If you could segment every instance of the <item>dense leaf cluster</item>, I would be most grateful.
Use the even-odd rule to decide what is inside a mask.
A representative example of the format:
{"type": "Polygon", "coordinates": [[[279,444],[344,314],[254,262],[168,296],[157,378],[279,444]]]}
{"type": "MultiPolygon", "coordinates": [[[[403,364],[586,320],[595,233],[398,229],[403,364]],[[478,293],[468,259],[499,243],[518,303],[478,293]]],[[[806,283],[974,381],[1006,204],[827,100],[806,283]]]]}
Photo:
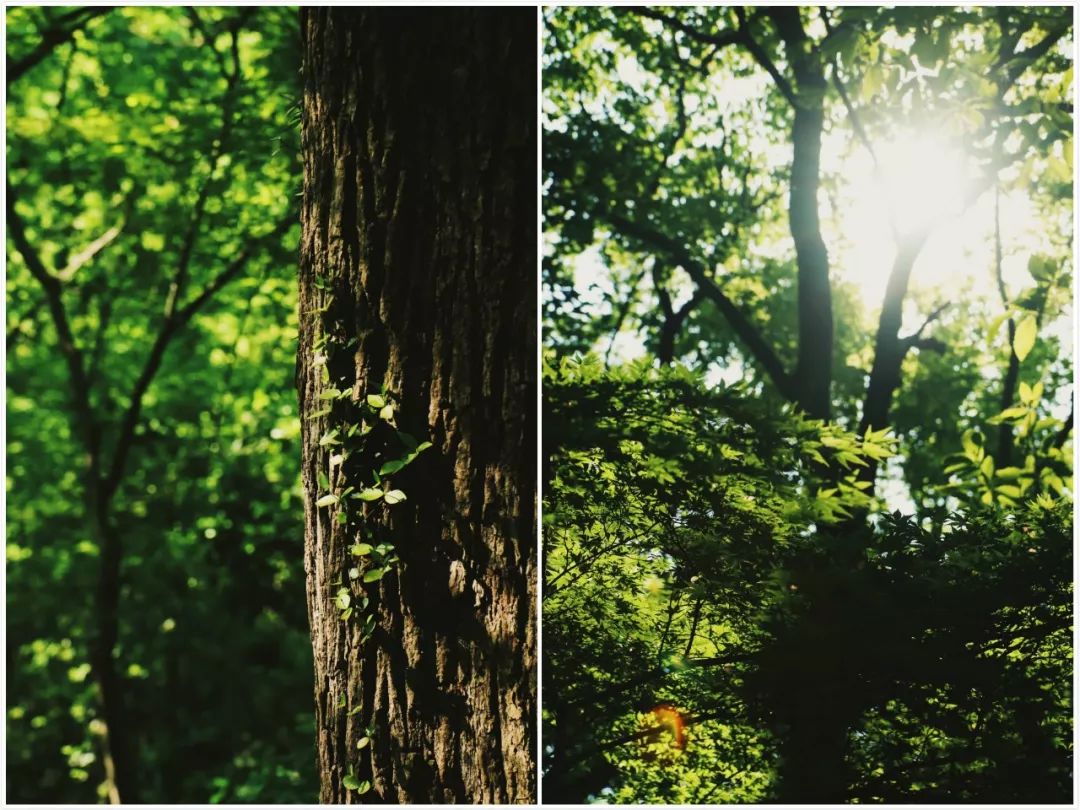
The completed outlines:
{"type": "MultiPolygon", "coordinates": [[[[739,389],[709,389],[683,368],[658,373],[644,364],[605,371],[595,358],[549,368],[545,380],[545,452],[544,711],[545,795],[560,801],[595,799],[689,803],[801,798],[827,768],[835,775],[833,801],[1061,801],[1070,786],[1071,503],[1048,500],[1013,512],[976,512],[930,529],[898,513],[883,515],[874,528],[822,512],[807,483],[819,466],[806,453],[824,438],[837,445],[842,438],[795,416],[765,409],[739,389]],[[687,727],[676,732],[663,716],[673,706],[687,727]]],[[[848,438],[847,451],[858,459],[886,448],[848,438]]]]}

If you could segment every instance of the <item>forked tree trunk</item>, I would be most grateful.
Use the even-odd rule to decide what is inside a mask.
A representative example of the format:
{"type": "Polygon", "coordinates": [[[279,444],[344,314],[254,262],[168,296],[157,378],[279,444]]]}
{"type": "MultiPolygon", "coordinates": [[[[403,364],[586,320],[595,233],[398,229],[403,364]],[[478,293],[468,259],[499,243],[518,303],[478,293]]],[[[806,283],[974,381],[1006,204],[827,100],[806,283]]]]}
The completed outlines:
{"type": "Polygon", "coordinates": [[[316,679],[317,748],[322,802],[526,802],[535,800],[535,683],[536,140],[536,18],[533,9],[309,9],[304,9],[303,236],[300,267],[301,320],[297,378],[303,422],[303,481],[306,498],[305,560],[316,679]],[[351,499],[318,508],[324,495],[374,486],[370,466],[371,442],[382,430],[387,449],[397,442],[389,425],[365,409],[365,398],[382,390],[395,408],[396,429],[434,445],[378,486],[403,490],[408,499],[395,505],[351,499]],[[356,543],[391,543],[398,558],[381,580],[364,584],[373,556],[351,556],[356,543]],[[331,456],[351,447],[346,431],[364,417],[375,429],[355,456],[331,467],[331,456]],[[345,587],[354,612],[346,618],[334,596],[345,587]],[[320,439],[336,428],[345,443],[320,446],[320,439]],[[329,389],[351,389],[338,400],[320,399],[329,389]],[[374,616],[372,635],[365,640],[367,615],[374,616]]]}

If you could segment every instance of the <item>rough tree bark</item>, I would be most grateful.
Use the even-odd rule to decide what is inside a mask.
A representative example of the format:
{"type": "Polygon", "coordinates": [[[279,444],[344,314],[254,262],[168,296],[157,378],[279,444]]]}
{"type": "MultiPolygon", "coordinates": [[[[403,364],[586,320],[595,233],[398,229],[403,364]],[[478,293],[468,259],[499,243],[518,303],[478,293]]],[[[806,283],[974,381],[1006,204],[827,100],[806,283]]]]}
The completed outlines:
{"type": "Polygon", "coordinates": [[[322,802],[526,802],[535,800],[535,521],[536,271],[535,12],[530,9],[309,9],[303,9],[304,177],[300,279],[301,322],[297,374],[303,425],[303,479],[306,496],[305,559],[314,658],[318,761],[322,802]],[[383,502],[364,506],[364,531],[393,544],[400,559],[380,581],[353,587],[357,598],[370,597],[375,629],[365,642],[362,622],[342,618],[333,600],[351,563],[350,547],[360,538],[336,519],[339,507],[317,508],[320,471],[327,471],[331,449],[318,441],[367,396],[384,388],[396,408],[397,428],[434,445],[393,479],[409,499],[390,508],[383,502]],[[316,341],[329,332],[343,349],[325,361],[330,383],[324,382],[316,341]],[[321,417],[327,385],[353,391],[321,417]]]}

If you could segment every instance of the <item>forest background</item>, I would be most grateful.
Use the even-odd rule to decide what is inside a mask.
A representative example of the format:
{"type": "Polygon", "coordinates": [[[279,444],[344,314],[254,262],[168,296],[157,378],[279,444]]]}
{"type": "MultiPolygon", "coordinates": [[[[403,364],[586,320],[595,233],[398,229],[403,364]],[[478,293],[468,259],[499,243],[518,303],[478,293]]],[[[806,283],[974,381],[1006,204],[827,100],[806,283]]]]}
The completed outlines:
{"type": "MultiPolygon", "coordinates": [[[[831,17],[745,10],[545,11],[546,391],[545,794],[548,798],[673,801],[753,800],[809,790],[843,798],[1059,800],[1071,786],[1071,581],[1072,19],[1066,7],[1021,10],[847,9],[831,17]],[[892,173],[898,211],[881,205],[873,163],[892,173]],[[911,159],[905,121],[935,125],[911,159]],[[819,171],[805,170],[814,129],[824,136],[819,171]],[[979,197],[949,197],[959,175],[977,182],[979,197]],[[913,663],[903,685],[889,674],[899,654],[913,663]],[[814,773],[783,770],[809,750],[814,773]],[[829,337],[813,313],[833,312],[829,337]]],[[[107,800],[120,762],[139,801],[310,801],[318,792],[312,761],[311,662],[300,549],[299,423],[294,385],[299,172],[298,20],[291,9],[8,9],[7,364],[7,795],[10,802],[107,800]]]]}
{"type": "Polygon", "coordinates": [[[522,802],[536,797],[536,330],[535,9],[22,7],[7,12],[8,729],[7,798],[16,802],[522,802]]]}
{"type": "Polygon", "coordinates": [[[7,10],[7,788],[9,802],[93,802],[106,799],[116,779],[128,781],[130,802],[311,802],[319,794],[313,744],[312,661],[304,594],[300,433],[294,380],[299,222],[299,20],[294,8],[46,8],[26,6],[7,10]]]}
{"type": "Polygon", "coordinates": [[[545,801],[677,802],[1066,802],[1072,794],[1073,56],[1073,10],[1068,7],[863,7],[546,8],[543,13],[544,377],[543,785],[545,801]]]}

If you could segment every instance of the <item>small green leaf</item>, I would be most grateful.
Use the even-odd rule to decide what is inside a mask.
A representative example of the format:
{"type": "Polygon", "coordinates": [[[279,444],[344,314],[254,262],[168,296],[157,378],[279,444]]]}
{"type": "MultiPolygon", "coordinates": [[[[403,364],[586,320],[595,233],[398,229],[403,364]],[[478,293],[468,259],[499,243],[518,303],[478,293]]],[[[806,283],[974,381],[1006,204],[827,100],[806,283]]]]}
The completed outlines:
{"type": "Polygon", "coordinates": [[[1018,325],[1016,329],[1013,345],[1013,349],[1019,361],[1023,361],[1026,358],[1034,346],[1038,327],[1035,315],[1027,315],[1018,325]]]}
{"type": "Polygon", "coordinates": [[[345,525],[348,521],[348,517],[347,513],[343,510],[342,510],[337,513],[336,519],[339,525],[345,525]]]}
{"type": "Polygon", "coordinates": [[[374,568],[369,570],[364,574],[363,581],[366,583],[370,583],[378,581],[384,576],[388,569],[382,568],[374,568]]]}
{"type": "Polygon", "coordinates": [[[365,556],[371,554],[373,549],[371,545],[364,543],[356,543],[350,549],[350,553],[354,556],[365,556]]]}
{"type": "Polygon", "coordinates": [[[358,750],[365,748],[370,742],[370,737],[364,736],[359,739],[356,746],[358,750]]]}
{"type": "Polygon", "coordinates": [[[381,408],[379,412],[379,418],[388,421],[393,418],[394,410],[393,406],[391,404],[387,404],[381,408]]]}
{"type": "Polygon", "coordinates": [[[329,406],[324,408],[310,414],[305,418],[308,420],[313,420],[329,414],[332,410],[329,406]]]}
{"type": "Polygon", "coordinates": [[[362,706],[357,706],[347,712],[347,716],[354,716],[360,713],[362,706]]]}
{"type": "Polygon", "coordinates": [[[341,611],[349,607],[351,603],[351,594],[347,588],[340,588],[335,597],[335,604],[341,611]]]}
{"type": "Polygon", "coordinates": [[[358,791],[361,785],[361,783],[354,775],[350,773],[343,778],[343,783],[344,787],[350,790],[358,791]]]}
{"type": "Polygon", "coordinates": [[[360,578],[360,572],[358,568],[352,566],[348,572],[349,579],[354,580],[360,578]]]}
{"type": "Polygon", "coordinates": [[[333,494],[329,494],[319,498],[316,502],[316,506],[320,508],[338,503],[338,496],[333,494]]]}
{"type": "Polygon", "coordinates": [[[337,437],[339,430],[335,429],[323,435],[319,440],[319,445],[324,447],[340,443],[337,437]]]}
{"type": "Polygon", "coordinates": [[[990,424],[1000,424],[1003,422],[1016,421],[1025,417],[1029,412],[1028,408],[1020,406],[1015,406],[1009,408],[994,416],[987,419],[990,424]]]}
{"type": "Polygon", "coordinates": [[[339,396],[339,392],[335,389],[331,388],[324,391],[319,394],[319,399],[324,400],[336,400],[339,396]]]}
{"type": "Polygon", "coordinates": [[[358,498],[363,501],[373,501],[377,500],[383,496],[383,491],[376,488],[366,488],[356,494],[354,497],[358,498]]]}
{"type": "Polygon", "coordinates": [[[323,490],[328,490],[330,487],[329,481],[327,475],[323,472],[319,470],[317,477],[319,488],[323,490]]]}
{"type": "Polygon", "coordinates": [[[380,476],[390,475],[397,472],[406,466],[407,461],[400,459],[384,463],[380,468],[378,472],[380,476]]]}
{"type": "Polygon", "coordinates": [[[384,499],[387,504],[395,504],[400,502],[406,500],[406,496],[404,492],[400,490],[390,490],[384,494],[384,499]]]}
{"type": "Polygon", "coordinates": [[[353,608],[350,606],[342,611],[340,615],[340,620],[346,620],[350,618],[353,612],[353,608]]]}
{"type": "Polygon", "coordinates": [[[386,404],[384,397],[380,395],[373,394],[367,396],[366,400],[368,405],[374,409],[378,410],[383,408],[386,404]]]}

